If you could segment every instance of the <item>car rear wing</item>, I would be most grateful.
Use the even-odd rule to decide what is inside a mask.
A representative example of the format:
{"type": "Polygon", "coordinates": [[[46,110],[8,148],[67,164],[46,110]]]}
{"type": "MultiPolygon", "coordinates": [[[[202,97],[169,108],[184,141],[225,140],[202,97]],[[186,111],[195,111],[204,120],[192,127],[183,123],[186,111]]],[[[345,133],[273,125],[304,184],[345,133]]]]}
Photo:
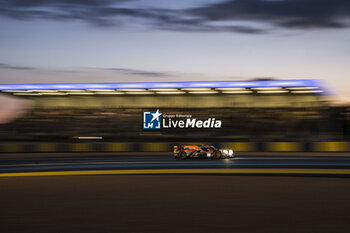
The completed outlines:
{"type": "Polygon", "coordinates": [[[178,153],[183,147],[182,145],[174,145],[173,148],[174,153],[178,153]]]}
{"type": "Polygon", "coordinates": [[[174,145],[173,148],[173,152],[175,153],[179,152],[179,146],[178,145],[174,145]]]}

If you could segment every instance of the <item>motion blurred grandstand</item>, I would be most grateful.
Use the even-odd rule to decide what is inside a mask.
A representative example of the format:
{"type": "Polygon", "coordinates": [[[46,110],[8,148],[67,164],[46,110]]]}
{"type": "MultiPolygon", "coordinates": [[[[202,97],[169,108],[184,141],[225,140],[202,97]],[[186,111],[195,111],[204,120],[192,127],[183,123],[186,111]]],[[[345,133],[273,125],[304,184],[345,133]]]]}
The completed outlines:
{"type": "Polygon", "coordinates": [[[289,141],[345,140],[349,135],[349,131],[346,116],[346,108],[332,107],[326,98],[333,94],[320,80],[254,80],[250,81],[169,82],[127,83],[90,83],[68,84],[22,84],[0,85],[1,94],[29,100],[32,107],[19,117],[11,122],[0,125],[0,137],[2,141],[70,141],[80,137],[96,137],[108,141],[191,141],[195,140],[210,141],[289,141]],[[142,130],[142,112],[146,109],[161,109],[162,112],[182,114],[191,114],[199,118],[205,119],[211,117],[222,120],[223,124],[221,129],[171,130],[163,130],[155,132],[146,132],[142,130]]]}

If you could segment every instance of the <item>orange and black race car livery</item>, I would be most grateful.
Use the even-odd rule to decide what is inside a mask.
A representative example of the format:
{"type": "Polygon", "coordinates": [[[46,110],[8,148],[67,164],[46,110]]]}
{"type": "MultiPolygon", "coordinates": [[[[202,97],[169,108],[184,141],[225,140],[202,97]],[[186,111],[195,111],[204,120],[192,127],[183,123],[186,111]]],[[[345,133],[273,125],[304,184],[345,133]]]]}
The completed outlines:
{"type": "Polygon", "coordinates": [[[216,159],[225,158],[232,158],[234,157],[234,153],[232,149],[218,149],[215,147],[211,145],[175,145],[174,148],[174,157],[177,159],[198,158],[212,158],[216,159]]]}

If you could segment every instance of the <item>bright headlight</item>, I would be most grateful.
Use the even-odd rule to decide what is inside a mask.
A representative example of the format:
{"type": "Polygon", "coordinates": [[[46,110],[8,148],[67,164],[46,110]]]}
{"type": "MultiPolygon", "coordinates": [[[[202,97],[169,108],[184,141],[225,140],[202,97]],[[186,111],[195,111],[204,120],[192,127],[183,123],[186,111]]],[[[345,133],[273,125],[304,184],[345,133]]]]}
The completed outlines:
{"type": "Polygon", "coordinates": [[[233,155],[233,150],[229,150],[229,155],[233,155]]]}
{"type": "Polygon", "coordinates": [[[228,150],[224,150],[222,151],[226,154],[228,154],[228,150]]]}

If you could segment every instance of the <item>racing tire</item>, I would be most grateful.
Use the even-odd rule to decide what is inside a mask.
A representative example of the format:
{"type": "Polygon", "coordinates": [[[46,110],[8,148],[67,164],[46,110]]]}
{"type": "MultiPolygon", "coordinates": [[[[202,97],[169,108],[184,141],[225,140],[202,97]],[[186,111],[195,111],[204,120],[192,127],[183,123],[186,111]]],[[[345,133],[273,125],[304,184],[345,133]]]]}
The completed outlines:
{"type": "Polygon", "coordinates": [[[187,155],[188,154],[184,151],[180,151],[179,156],[180,159],[182,160],[186,159],[187,155]]]}
{"type": "Polygon", "coordinates": [[[215,152],[213,157],[215,158],[213,159],[220,159],[222,156],[222,152],[221,151],[217,151],[215,152]]]}

